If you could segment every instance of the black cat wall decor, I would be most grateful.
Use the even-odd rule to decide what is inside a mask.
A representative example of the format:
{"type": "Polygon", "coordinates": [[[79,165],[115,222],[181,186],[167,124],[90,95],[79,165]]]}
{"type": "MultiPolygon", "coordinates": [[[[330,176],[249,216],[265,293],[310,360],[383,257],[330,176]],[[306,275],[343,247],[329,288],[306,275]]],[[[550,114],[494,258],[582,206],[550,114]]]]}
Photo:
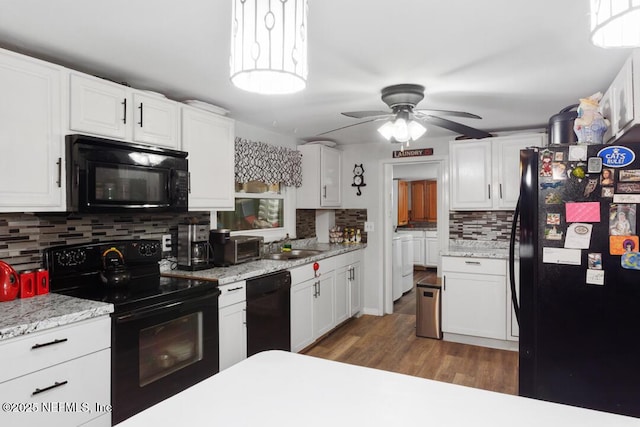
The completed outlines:
{"type": "Polygon", "coordinates": [[[364,181],[364,171],[363,164],[357,165],[359,164],[355,164],[353,171],[354,174],[352,186],[357,188],[357,196],[361,196],[361,187],[366,186],[365,182],[364,181]]]}

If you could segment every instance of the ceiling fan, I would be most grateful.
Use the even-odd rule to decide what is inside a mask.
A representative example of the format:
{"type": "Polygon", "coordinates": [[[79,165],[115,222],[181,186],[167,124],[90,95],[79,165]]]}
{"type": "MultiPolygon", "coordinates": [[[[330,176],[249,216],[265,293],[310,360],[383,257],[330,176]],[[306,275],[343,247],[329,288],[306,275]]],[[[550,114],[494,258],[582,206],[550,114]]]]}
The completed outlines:
{"type": "Polygon", "coordinates": [[[392,112],[378,111],[366,111],[342,112],[343,115],[357,119],[370,118],[369,120],[349,125],[326,132],[321,135],[361,124],[384,119],[393,119],[384,124],[378,131],[389,140],[393,139],[397,142],[404,142],[416,139],[427,130],[418,122],[422,122],[447,129],[465,136],[469,138],[480,139],[493,136],[488,132],[440,117],[442,115],[464,118],[482,119],[480,116],[466,112],[428,109],[415,109],[416,105],[424,98],[424,87],[416,84],[399,84],[383,88],[381,92],[381,98],[390,108],[392,112]],[[399,134],[394,132],[400,125],[404,126],[399,134]]]}

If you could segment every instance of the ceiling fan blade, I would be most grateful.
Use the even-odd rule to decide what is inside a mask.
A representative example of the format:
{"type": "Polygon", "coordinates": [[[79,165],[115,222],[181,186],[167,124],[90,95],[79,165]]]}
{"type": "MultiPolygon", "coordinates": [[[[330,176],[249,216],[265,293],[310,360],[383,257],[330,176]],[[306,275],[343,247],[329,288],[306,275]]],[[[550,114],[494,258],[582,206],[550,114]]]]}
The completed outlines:
{"type": "Polygon", "coordinates": [[[348,128],[366,123],[372,122],[377,120],[379,119],[371,119],[369,120],[368,120],[352,124],[341,127],[324,132],[317,135],[317,136],[326,135],[326,134],[341,130],[348,128]]]}
{"type": "Polygon", "coordinates": [[[415,109],[413,114],[424,115],[443,115],[456,117],[465,118],[481,119],[481,117],[472,113],[457,111],[443,110],[425,109],[415,109]]]}
{"type": "Polygon", "coordinates": [[[340,114],[342,114],[349,117],[361,119],[360,118],[372,117],[377,116],[393,116],[393,114],[388,112],[382,111],[357,111],[353,112],[344,112],[340,114]]]}
{"type": "Polygon", "coordinates": [[[491,134],[485,131],[471,127],[465,125],[460,123],[441,118],[436,116],[424,115],[421,119],[430,124],[447,129],[474,139],[480,139],[493,136],[491,134]]]}

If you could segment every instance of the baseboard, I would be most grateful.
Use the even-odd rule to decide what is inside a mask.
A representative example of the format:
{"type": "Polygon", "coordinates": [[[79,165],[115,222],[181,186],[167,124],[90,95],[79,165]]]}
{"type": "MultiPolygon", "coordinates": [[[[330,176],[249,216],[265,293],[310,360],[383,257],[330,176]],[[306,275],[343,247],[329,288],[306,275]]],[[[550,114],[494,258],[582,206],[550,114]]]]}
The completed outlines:
{"type": "Polygon", "coordinates": [[[479,346],[512,351],[519,351],[519,343],[516,341],[499,340],[495,339],[471,336],[458,334],[444,333],[443,336],[443,340],[447,341],[479,346]]]}

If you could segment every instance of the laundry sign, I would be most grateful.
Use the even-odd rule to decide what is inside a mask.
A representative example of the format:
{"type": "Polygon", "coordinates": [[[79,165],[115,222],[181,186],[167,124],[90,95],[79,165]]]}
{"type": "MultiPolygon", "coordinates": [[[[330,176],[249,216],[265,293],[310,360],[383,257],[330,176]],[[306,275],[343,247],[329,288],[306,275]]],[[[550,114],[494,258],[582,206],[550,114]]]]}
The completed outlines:
{"type": "Polygon", "coordinates": [[[415,149],[395,150],[392,154],[392,158],[416,157],[425,156],[429,156],[433,155],[433,148],[426,148],[422,149],[415,149]]]}

